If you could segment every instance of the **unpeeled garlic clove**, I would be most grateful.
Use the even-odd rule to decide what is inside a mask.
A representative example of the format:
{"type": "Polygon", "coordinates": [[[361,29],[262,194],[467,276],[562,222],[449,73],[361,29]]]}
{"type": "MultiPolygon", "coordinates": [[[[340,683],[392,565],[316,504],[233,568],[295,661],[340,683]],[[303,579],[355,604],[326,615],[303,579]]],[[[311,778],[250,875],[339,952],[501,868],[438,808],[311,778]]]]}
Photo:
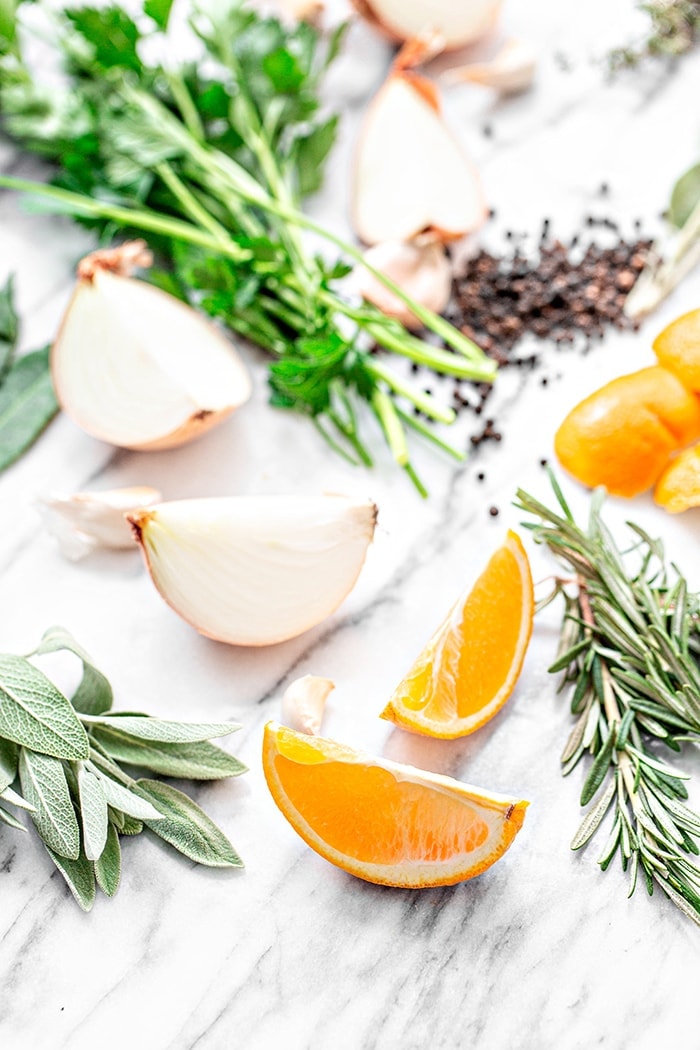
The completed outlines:
{"type": "Polygon", "coordinates": [[[88,255],[78,266],[78,283],[51,351],[51,368],[56,394],[63,410],[88,433],[111,444],[132,449],[162,449],[185,443],[220,422],[250,397],[250,378],[234,347],[215,327],[187,305],[146,282],[128,277],[134,266],[150,264],[150,253],[140,240],[88,255]]]}
{"type": "Polygon", "coordinates": [[[458,238],[478,228],[486,218],[486,207],[478,175],[443,121],[437,91],[432,82],[400,64],[391,73],[368,108],[357,149],[352,199],[353,224],[360,238],[369,245],[390,241],[408,241],[423,233],[443,242],[458,238]]]}
{"type": "Polygon", "coordinates": [[[374,532],[377,510],[373,502],[340,496],[267,496],[199,499],[168,502],[128,515],[154,584],[168,604],[203,635],[232,645],[263,646],[283,641],[307,631],[334,612],[356,582],[374,532]]]}
{"type": "Polygon", "coordinates": [[[428,30],[433,30],[444,38],[446,48],[451,50],[462,47],[479,39],[492,30],[500,14],[501,0],[352,0],[352,4],[361,15],[392,40],[401,42],[413,40],[428,30]]]}
{"type": "MultiPolygon", "coordinates": [[[[370,265],[390,278],[405,292],[420,304],[439,314],[443,311],[450,298],[452,283],[452,271],[450,262],[441,243],[436,241],[410,242],[389,241],[374,246],[365,252],[364,257],[370,265]]],[[[355,288],[362,297],[375,305],[387,315],[395,318],[412,330],[421,328],[421,323],[405,304],[368,270],[360,266],[355,271],[355,288]]]]}
{"type": "Polygon", "coordinates": [[[493,88],[503,95],[515,94],[527,90],[531,85],[535,76],[537,60],[532,48],[521,40],[509,40],[491,61],[466,65],[448,70],[442,78],[445,83],[470,82],[493,88]]]}
{"type": "Polygon", "coordinates": [[[285,692],[282,699],[282,721],[291,728],[309,735],[319,735],[321,731],[323,716],[327,699],[335,687],[335,683],[328,679],[310,675],[306,675],[292,682],[285,692]]]}
{"type": "Polygon", "coordinates": [[[49,530],[58,540],[64,554],[72,560],[77,560],[96,548],[119,549],[132,549],[133,537],[130,526],[125,516],[129,512],[155,504],[162,500],[162,495],[156,488],[140,486],[94,492],[79,492],[68,496],[54,495],[40,499],[40,504],[46,511],[49,530]]]}

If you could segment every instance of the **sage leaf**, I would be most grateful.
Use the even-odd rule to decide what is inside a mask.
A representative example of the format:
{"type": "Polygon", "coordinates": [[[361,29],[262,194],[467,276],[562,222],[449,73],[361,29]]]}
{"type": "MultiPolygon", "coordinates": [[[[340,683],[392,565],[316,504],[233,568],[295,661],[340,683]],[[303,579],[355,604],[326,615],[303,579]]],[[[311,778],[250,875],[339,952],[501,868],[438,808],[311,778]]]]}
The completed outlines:
{"type": "Polygon", "coordinates": [[[160,813],[153,805],[131,791],[112,780],[105,775],[100,773],[99,778],[104,796],[111,807],[138,820],[160,820],[160,813]]]}
{"type": "Polygon", "coordinates": [[[89,742],[85,731],[69,701],[42,672],[20,656],[0,655],[0,735],[31,750],[58,758],[73,760],[87,759],[89,752],[89,742]]]}
{"type": "Polygon", "coordinates": [[[161,720],[144,715],[123,715],[115,713],[107,717],[89,720],[91,724],[104,726],[127,734],[140,740],[175,743],[200,742],[227,735],[239,729],[240,725],[233,723],[185,723],[161,720]]]}
{"type": "Polygon", "coordinates": [[[22,356],[12,362],[0,386],[0,471],[16,461],[35,441],[58,412],[59,408],[53,388],[49,368],[49,352],[48,347],[22,356]]]}
{"type": "Polygon", "coordinates": [[[11,741],[0,736],[0,792],[13,783],[17,776],[19,756],[19,750],[17,745],[11,741]]]}
{"type": "Polygon", "coordinates": [[[127,836],[135,836],[140,834],[143,830],[144,825],[142,821],[134,818],[128,815],[124,815],[123,826],[120,833],[127,836]]]}
{"type": "Polygon", "coordinates": [[[82,852],[74,859],[63,857],[46,845],[47,852],[63,877],[77,903],[84,911],[89,912],[93,906],[96,894],[95,879],[95,873],[93,865],[82,852]]]}
{"type": "Polygon", "coordinates": [[[229,840],[193,800],[183,793],[167,784],[157,781],[142,779],[137,782],[140,793],[157,807],[166,819],[155,822],[145,821],[147,827],[181,853],[200,864],[215,867],[243,867],[242,863],[229,840]]]}
{"type": "Polygon", "coordinates": [[[669,220],[676,228],[682,228],[685,224],[697,205],[700,204],[700,163],[693,166],[679,178],[674,186],[671,197],[668,214],[669,220]]]}
{"type": "Polygon", "coordinates": [[[63,766],[57,759],[21,748],[19,764],[20,780],[24,796],[36,809],[31,818],[40,836],[48,847],[62,857],[77,860],[80,853],[80,833],[63,766]]]}
{"type": "MultiPolygon", "coordinates": [[[[10,364],[15,351],[18,336],[19,322],[14,306],[13,283],[13,276],[10,275],[5,284],[0,290],[0,381],[10,364]]],[[[2,20],[2,16],[0,11],[0,23],[2,20]]]]}
{"type": "Polygon", "coordinates": [[[9,826],[22,831],[26,831],[26,829],[22,823],[12,814],[0,806],[0,822],[7,824],[9,826]]]}
{"type": "Polygon", "coordinates": [[[71,701],[75,710],[88,715],[99,715],[111,709],[114,695],[109,681],[94,665],[92,659],[67,630],[59,626],[53,626],[45,632],[39,645],[32,655],[39,655],[59,651],[68,651],[74,654],[83,664],[83,677],[71,701]]]}
{"type": "Polygon", "coordinates": [[[246,768],[238,759],[219,748],[207,742],[183,743],[179,744],[141,740],[102,726],[93,726],[92,732],[97,742],[115,759],[168,776],[199,780],[209,780],[235,776],[245,772],[246,768]]]}
{"type": "Polygon", "coordinates": [[[78,774],[78,779],[81,819],[83,834],[84,851],[88,860],[97,861],[101,855],[106,843],[108,831],[108,810],[107,801],[100,779],[91,772],[83,767],[78,774]]]}
{"type": "Polygon", "coordinates": [[[17,807],[25,810],[31,813],[35,808],[31,803],[27,802],[24,798],[9,787],[7,787],[4,791],[0,792],[0,798],[17,807]]]}
{"type": "Polygon", "coordinates": [[[119,885],[121,873],[121,850],[118,833],[114,825],[110,822],[107,834],[106,844],[99,858],[95,861],[94,870],[97,883],[106,895],[110,897],[115,895],[119,885]]]}

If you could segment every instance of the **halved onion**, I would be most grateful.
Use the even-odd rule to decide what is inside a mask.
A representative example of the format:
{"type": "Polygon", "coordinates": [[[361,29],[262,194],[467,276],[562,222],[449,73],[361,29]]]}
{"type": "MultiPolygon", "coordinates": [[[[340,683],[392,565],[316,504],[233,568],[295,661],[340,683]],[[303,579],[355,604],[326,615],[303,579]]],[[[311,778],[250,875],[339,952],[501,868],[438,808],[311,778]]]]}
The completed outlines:
{"type": "Polygon", "coordinates": [[[356,232],[364,242],[372,245],[386,241],[407,241],[426,231],[443,242],[458,238],[478,228],[486,218],[486,207],[478,175],[447,128],[441,116],[438,95],[433,84],[415,72],[399,67],[394,68],[368,109],[357,150],[353,194],[353,219],[356,232]]]}
{"type": "Polygon", "coordinates": [[[443,36],[446,49],[456,49],[478,40],[493,29],[499,16],[502,0],[352,0],[353,5],[359,13],[392,40],[400,42],[414,39],[429,30],[443,36]]]}
{"type": "Polygon", "coordinates": [[[102,259],[111,253],[94,253],[94,264],[81,267],[78,283],[51,352],[51,367],[56,394],[63,410],[90,435],[118,446],[136,449],[162,449],[185,443],[223,420],[250,397],[251,385],[249,376],[233,345],[213,325],[184,303],[149,284],[124,275],[112,261],[102,259]]]}
{"type": "Polygon", "coordinates": [[[373,502],[340,496],[266,496],[198,499],[168,502],[128,515],[156,588],[173,609],[205,636],[231,644],[260,646],[288,640],[318,624],[336,609],[356,582],[374,532],[377,510],[373,502]]]}

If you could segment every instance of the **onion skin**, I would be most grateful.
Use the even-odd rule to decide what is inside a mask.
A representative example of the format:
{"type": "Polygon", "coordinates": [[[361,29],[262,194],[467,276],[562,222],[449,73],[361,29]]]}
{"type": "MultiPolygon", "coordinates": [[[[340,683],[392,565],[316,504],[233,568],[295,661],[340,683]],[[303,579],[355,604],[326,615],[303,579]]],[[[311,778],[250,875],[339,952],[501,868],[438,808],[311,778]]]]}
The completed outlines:
{"type": "MultiPolygon", "coordinates": [[[[414,38],[417,33],[408,33],[397,26],[393,26],[383,20],[369,0],[351,0],[352,5],[359,15],[386,38],[394,43],[403,43],[414,38]]],[[[494,29],[500,16],[502,0],[494,0],[489,16],[484,18],[476,31],[472,32],[457,40],[447,39],[443,50],[447,52],[457,50],[484,37],[494,29]]],[[[428,4],[426,2],[426,22],[424,30],[432,29],[438,32],[442,32],[442,27],[431,23],[428,4]]],[[[468,4],[470,0],[453,0],[457,4],[468,4]]]]}

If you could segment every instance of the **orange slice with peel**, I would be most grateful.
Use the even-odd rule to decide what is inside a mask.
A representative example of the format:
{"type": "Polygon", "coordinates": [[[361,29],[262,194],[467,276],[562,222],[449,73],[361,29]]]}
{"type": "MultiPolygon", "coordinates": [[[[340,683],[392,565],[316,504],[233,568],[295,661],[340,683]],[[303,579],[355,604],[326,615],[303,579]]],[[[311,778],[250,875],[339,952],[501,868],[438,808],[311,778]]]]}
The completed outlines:
{"type": "Polygon", "coordinates": [[[528,559],[519,537],[509,530],[504,544],[495,552],[471,591],[462,596],[420,654],[410,671],[398,686],[381,716],[410,731],[444,739],[464,736],[476,730],[496,714],[511,695],[520,673],[532,630],[534,607],[533,587],[528,559]]]}
{"type": "Polygon", "coordinates": [[[522,825],[528,802],[489,793],[447,777],[364,754],[325,738],[308,736],[270,721],[265,727],[263,745],[263,770],[274,800],[293,828],[322,857],[346,871],[369,882],[398,887],[419,888],[454,884],[482,873],[504,854],[522,825]]]}
{"type": "Polygon", "coordinates": [[[656,484],[654,491],[654,501],[670,513],[674,514],[684,512],[692,508],[700,506],[700,443],[679,453],[668,465],[656,484]]]}

